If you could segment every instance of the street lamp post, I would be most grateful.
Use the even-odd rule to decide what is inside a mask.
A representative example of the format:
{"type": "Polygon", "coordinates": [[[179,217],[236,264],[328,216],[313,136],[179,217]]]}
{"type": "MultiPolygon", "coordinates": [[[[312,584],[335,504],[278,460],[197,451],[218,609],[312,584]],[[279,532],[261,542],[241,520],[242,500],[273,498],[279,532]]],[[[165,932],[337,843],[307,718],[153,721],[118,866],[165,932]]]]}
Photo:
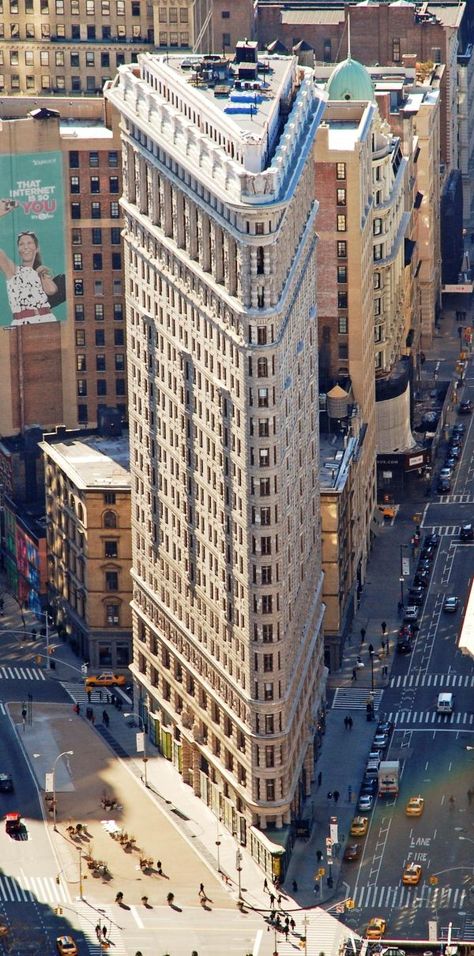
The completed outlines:
{"type": "Polygon", "coordinates": [[[400,575],[400,598],[402,609],[404,605],[404,579],[403,575],[400,575]]]}
{"type": "Polygon", "coordinates": [[[54,762],[52,771],[53,791],[53,829],[57,832],[56,819],[56,784],[55,777],[56,765],[60,758],[67,755],[71,756],[75,753],[71,750],[60,753],[56,758],[54,762]]]}
{"type": "Polygon", "coordinates": [[[219,818],[217,818],[217,829],[215,845],[216,843],[217,866],[218,873],[222,872],[221,871],[220,862],[220,848],[221,842],[220,837],[219,818]]]}
{"type": "Polygon", "coordinates": [[[374,651],[373,648],[370,652],[371,674],[371,689],[373,693],[374,691],[374,651]]]}
{"type": "Polygon", "coordinates": [[[236,853],[236,868],[238,876],[238,896],[239,902],[242,898],[241,886],[242,858],[242,854],[240,849],[238,846],[236,853]]]}
{"type": "Polygon", "coordinates": [[[148,758],[146,748],[146,736],[145,723],[141,715],[137,711],[124,713],[124,718],[133,717],[131,716],[138,718],[140,730],[143,735],[143,758],[144,770],[143,781],[146,789],[148,785],[147,774],[147,766],[148,758]]]}

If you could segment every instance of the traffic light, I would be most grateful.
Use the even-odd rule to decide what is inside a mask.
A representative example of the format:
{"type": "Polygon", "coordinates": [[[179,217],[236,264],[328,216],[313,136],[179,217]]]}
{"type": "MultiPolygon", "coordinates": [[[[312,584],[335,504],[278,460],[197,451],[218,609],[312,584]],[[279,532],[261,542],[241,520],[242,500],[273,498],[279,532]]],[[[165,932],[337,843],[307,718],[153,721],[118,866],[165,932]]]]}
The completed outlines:
{"type": "Polygon", "coordinates": [[[300,949],[304,950],[306,947],[306,937],[300,937],[299,945],[300,949]]]}
{"type": "Polygon", "coordinates": [[[36,655],[35,657],[35,661],[38,666],[41,662],[41,657],[40,655],[36,655]]]}
{"type": "Polygon", "coordinates": [[[350,910],[354,908],[355,906],[355,901],[352,899],[350,898],[345,901],[345,906],[347,910],[350,910]]]}

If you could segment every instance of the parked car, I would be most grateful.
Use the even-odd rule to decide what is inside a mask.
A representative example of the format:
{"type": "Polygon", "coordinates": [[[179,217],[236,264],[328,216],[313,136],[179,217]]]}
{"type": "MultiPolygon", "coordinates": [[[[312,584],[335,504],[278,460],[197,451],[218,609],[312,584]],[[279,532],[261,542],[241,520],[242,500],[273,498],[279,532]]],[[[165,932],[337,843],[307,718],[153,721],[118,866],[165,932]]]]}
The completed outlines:
{"type": "Polygon", "coordinates": [[[463,541],[474,540],[474,527],[472,523],[467,523],[462,526],[460,532],[460,540],[463,541]]]}
{"type": "Polygon", "coordinates": [[[431,546],[434,548],[438,548],[440,541],[440,535],[436,532],[432,532],[425,537],[423,544],[425,546],[431,546]]]}
{"type": "Polygon", "coordinates": [[[378,781],[374,778],[363,780],[361,788],[360,795],[371,795],[373,798],[376,795],[378,787],[378,781]]]}
{"type": "Polygon", "coordinates": [[[424,591],[429,585],[429,574],[426,572],[417,572],[414,577],[412,587],[410,588],[410,592],[413,591],[415,592],[420,590],[424,591]]]}
{"type": "Polygon", "coordinates": [[[469,399],[461,402],[459,406],[459,414],[464,415],[471,415],[473,406],[472,401],[469,399]]]}
{"type": "Polygon", "coordinates": [[[365,793],[361,792],[359,796],[357,808],[361,813],[367,812],[373,809],[374,802],[374,795],[370,793],[365,793]]]}
{"type": "Polygon", "coordinates": [[[462,422],[456,422],[453,427],[452,432],[452,436],[458,436],[462,437],[464,435],[466,427],[464,423],[462,422]]]}
{"type": "Polygon", "coordinates": [[[453,456],[449,454],[446,458],[444,465],[451,470],[451,472],[454,470],[457,464],[457,459],[453,456]]]}
{"type": "Polygon", "coordinates": [[[432,568],[432,561],[428,558],[420,558],[417,568],[417,573],[423,573],[431,574],[432,568]]]}
{"type": "Polygon", "coordinates": [[[379,750],[384,750],[387,748],[389,741],[389,734],[386,732],[377,730],[374,737],[373,743],[373,747],[379,750]]]}
{"type": "Polygon", "coordinates": [[[422,549],[420,555],[420,560],[429,561],[430,565],[434,560],[435,556],[435,548],[433,545],[429,545],[425,544],[422,549]]]}
{"type": "Polygon", "coordinates": [[[420,587],[414,587],[409,589],[408,595],[408,599],[409,605],[412,605],[416,607],[420,607],[423,605],[425,598],[425,593],[424,588],[420,587]]]}
{"type": "Polygon", "coordinates": [[[446,466],[445,466],[443,467],[442,467],[439,474],[439,478],[441,479],[445,478],[449,480],[452,476],[452,471],[450,467],[446,466]]]}
{"type": "Polygon", "coordinates": [[[437,484],[437,492],[440,494],[448,494],[451,490],[451,483],[449,479],[439,477],[437,484]]]}
{"type": "Polygon", "coordinates": [[[451,442],[448,447],[449,454],[457,460],[461,457],[462,453],[462,445],[458,442],[451,442]]]}
{"type": "Polygon", "coordinates": [[[404,617],[404,622],[417,622],[419,615],[419,606],[414,605],[410,605],[405,608],[404,617]]]}
{"type": "Polygon", "coordinates": [[[444,600],[443,607],[443,611],[447,613],[455,613],[458,609],[460,601],[457,596],[447,596],[444,600]]]}

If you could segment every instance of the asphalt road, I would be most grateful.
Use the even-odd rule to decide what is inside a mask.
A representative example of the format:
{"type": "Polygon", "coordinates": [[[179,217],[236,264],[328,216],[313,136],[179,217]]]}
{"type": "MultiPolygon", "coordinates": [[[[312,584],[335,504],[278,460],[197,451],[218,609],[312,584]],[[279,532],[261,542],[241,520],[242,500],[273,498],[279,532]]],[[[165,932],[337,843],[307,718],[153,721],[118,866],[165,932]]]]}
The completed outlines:
{"type": "MultiPolygon", "coordinates": [[[[474,867],[474,796],[467,796],[470,789],[474,790],[474,751],[466,749],[474,746],[474,668],[472,660],[460,654],[456,644],[470,580],[474,574],[474,543],[459,542],[460,525],[474,519],[474,418],[465,416],[466,432],[462,458],[457,467],[451,494],[428,502],[423,519],[423,534],[436,529],[442,536],[433,567],[413,654],[396,656],[389,685],[384,693],[380,710],[396,724],[387,757],[402,760],[400,795],[396,801],[378,801],[371,815],[368,836],[362,842],[362,855],[357,862],[344,864],[342,878],[356,906],[343,920],[361,932],[372,915],[384,916],[388,921],[387,938],[427,939],[434,923],[442,933],[451,921],[454,937],[474,938],[473,906],[474,867]],[[455,694],[455,713],[449,718],[436,714],[437,695],[444,689],[455,694]],[[414,861],[422,866],[422,878],[418,886],[403,887],[401,879],[405,863],[414,861]],[[419,818],[408,818],[403,810],[409,797],[420,794],[425,798],[424,814],[419,818]],[[446,595],[457,595],[462,603],[456,614],[447,614],[441,609],[446,595]]],[[[471,383],[464,390],[463,397],[474,397],[471,383]]]]}

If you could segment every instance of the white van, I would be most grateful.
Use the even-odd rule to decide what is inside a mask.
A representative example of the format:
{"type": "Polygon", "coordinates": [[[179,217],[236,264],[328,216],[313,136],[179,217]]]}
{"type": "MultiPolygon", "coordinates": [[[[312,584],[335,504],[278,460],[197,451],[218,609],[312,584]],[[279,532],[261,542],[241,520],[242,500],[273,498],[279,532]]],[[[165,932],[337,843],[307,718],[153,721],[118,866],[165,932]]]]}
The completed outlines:
{"type": "Polygon", "coordinates": [[[437,712],[441,714],[452,714],[454,710],[454,694],[447,692],[442,692],[438,694],[437,705],[437,712]]]}

